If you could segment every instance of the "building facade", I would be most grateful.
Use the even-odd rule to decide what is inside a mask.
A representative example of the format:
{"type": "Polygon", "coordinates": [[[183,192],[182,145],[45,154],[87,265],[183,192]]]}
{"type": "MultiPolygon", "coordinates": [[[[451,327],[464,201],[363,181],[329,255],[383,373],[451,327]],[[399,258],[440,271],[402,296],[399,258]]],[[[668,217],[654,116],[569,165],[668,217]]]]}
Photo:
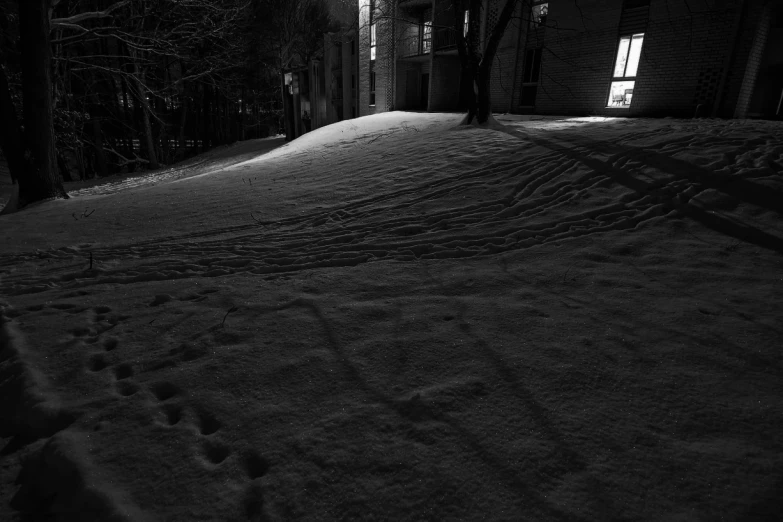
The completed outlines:
{"type": "Polygon", "coordinates": [[[329,123],[340,121],[357,117],[359,113],[358,82],[359,75],[358,64],[358,43],[355,28],[334,33],[327,33],[324,38],[324,66],[328,79],[326,86],[326,97],[329,106],[327,117],[329,123]]]}
{"type": "MultiPolygon", "coordinates": [[[[777,0],[521,0],[501,41],[492,69],[492,109],[497,112],[552,114],[692,117],[697,116],[782,118],[783,90],[783,2],[777,0]]],[[[359,0],[359,115],[363,115],[397,109],[438,111],[461,110],[460,85],[463,80],[454,37],[467,20],[466,3],[452,0],[359,0]]],[[[484,0],[480,23],[482,42],[494,27],[505,0],[484,0]]]]}
{"type": "Polygon", "coordinates": [[[281,77],[281,86],[284,110],[283,115],[285,131],[287,142],[313,130],[346,119],[357,117],[359,113],[359,94],[358,43],[355,29],[347,29],[336,33],[328,33],[324,35],[323,51],[321,59],[313,59],[305,66],[283,70],[281,77]]]}

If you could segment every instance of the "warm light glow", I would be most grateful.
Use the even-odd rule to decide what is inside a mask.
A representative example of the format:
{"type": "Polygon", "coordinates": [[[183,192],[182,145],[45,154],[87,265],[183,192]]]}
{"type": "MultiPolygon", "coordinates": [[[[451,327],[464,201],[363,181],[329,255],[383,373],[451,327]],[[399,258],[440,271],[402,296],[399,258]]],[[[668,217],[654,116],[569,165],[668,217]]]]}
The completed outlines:
{"type": "Polygon", "coordinates": [[[626,69],[628,51],[630,43],[630,36],[621,38],[616,58],[616,63],[613,75],[615,77],[621,77],[625,76],[625,67],[626,69]]]}
{"type": "Polygon", "coordinates": [[[633,92],[635,85],[635,79],[638,69],[644,37],[643,33],[620,37],[613,75],[613,80],[610,85],[610,90],[607,102],[607,107],[614,108],[626,108],[630,107],[633,96],[633,92]]]}
{"type": "Polygon", "coordinates": [[[609,96],[607,104],[609,107],[626,108],[630,107],[635,81],[614,81],[611,83],[609,96]]]}
{"type": "Polygon", "coordinates": [[[370,59],[375,61],[376,55],[376,24],[372,24],[370,27],[370,59]]]}
{"type": "Polygon", "coordinates": [[[631,42],[626,71],[625,76],[628,77],[635,77],[636,75],[641,55],[641,51],[643,42],[643,35],[634,35],[634,36],[631,42]]]}

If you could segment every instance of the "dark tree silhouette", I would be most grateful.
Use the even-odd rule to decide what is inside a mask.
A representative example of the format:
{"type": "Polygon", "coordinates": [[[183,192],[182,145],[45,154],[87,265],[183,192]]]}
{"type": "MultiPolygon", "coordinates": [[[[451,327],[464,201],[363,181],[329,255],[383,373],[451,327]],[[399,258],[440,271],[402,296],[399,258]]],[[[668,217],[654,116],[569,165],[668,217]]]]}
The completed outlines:
{"type": "Polygon", "coordinates": [[[8,158],[12,175],[18,182],[18,189],[7,206],[7,212],[12,212],[33,202],[56,197],[67,198],[57,166],[54,128],[51,71],[51,52],[49,34],[49,0],[23,0],[18,3],[21,60],[24,133],[22,134],[9,93],[7,78],[4,72],[0,81],[0,115],[7,128],[3,133],[5,137],[2,141],[4,155],[8,158]]]}
{"type": "Polygon", "coordinates": [[[451,0],[454,13],[456,41],[462,70],[462,78],[472,80],[472,90],[469,85],[463,94],[468,106],[468,112],[462,123],[467,124],[477,123],[481,125],[485,124],[492,118],[490,85],[492,73],[492,67],[500,42],[520,0],[506,0],[493,27],[487,27],[488,37],[481,41],[481,13],[483,0],[467,0],[468,22],[467,33],[463,35],[463,20],[459,14],[464,12],[465,2],[461,0],[451,0]]]}

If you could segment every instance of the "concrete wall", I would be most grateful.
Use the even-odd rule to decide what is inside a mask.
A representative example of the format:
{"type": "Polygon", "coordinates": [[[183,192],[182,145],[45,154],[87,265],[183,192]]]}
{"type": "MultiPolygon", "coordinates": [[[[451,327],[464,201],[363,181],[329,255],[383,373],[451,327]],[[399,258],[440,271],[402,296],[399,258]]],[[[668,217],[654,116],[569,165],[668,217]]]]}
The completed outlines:
{"type": "Polygon", "coordinates": [[[461,73],[459,57],[454,55],[435,55],[432,61],[432,65],[430,77],[430,100],[429,111],[452,111],[456,110],[459,100],[459,88],[461,73]]]}

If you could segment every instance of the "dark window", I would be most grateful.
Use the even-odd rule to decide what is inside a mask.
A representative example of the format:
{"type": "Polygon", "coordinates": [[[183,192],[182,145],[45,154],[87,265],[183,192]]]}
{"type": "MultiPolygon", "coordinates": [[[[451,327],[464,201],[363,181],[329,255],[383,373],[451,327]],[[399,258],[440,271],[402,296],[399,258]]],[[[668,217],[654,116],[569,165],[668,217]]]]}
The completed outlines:
{"type": "Polygon", "coordinates": [[[525,106],[534,106],[537,92],[538,82],[540,77],[542,48],[528,49],[525,54],[525,58],[523,76],[523,83],[521,95],[520,105],[525,106]]]}
{"type": "Polygon", "coordinates": [[[354,89],[355,87],[355,75],[352,74],[351,77],[351,88],[354,89]]]}
{"type": "Polygon", "coordinates": [[[542,48],[538,48],[536,49],[531,49],[526,51],[523,81],[525,83],[533,83],[538,82],[540,74],[542,48]]]}
{"type": "Polygon", "coordinates": [[[521,101],[520,105],[525,106],[534,106],[537,92],[537,85],[531,85],[527,86],[522,86],[522,94],[521,101]]]}
{"type": "Polygon", "coordinates": [[[624,0],[623,5],[623,9],[631,9],[643,7],[649,7],[650,0],[624,0]]]}
{"type": "Polygon", "coordinates": [[[370,96],[369,105],[374,106],[375,104],[376,77],[375,71],[371,69],[370,74],[370,81],[369,92],[370,96]]]}
{"type": "Polygon", "coordinates": [[[355,40],[351,40],[351,55],[355,55],[355,40]]]}

